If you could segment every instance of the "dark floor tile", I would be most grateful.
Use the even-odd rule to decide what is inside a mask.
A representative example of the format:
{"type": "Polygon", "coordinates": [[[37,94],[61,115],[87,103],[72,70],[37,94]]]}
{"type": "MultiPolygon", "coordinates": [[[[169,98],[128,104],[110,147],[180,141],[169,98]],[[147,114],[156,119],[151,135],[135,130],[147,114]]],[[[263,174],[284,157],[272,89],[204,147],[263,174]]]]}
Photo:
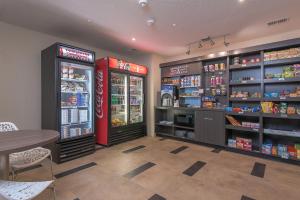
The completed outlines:
{"type": "Polygon", "coordinates": [[[210,152],[217,153],[219,153],[223,150],[219,148],[216,148],[210,152]]]}
{"type": "Polygon", "coordinates": [[[156,165],[157,164],[151,163],[153,162],[150,162],[146,163],[135,169],[124,175],[124,177],[131,178],[140,174],[152,167],[156,165]]]}
{"type": "Polygon", "coordinates": [[[255,162],[254,166],[252,170],[251,175],[256,176],[262,178],[264,178],[265,171],[266,165],[261,163],[255,162]]]}
{"type": "Polygon", "coordinates": [[[60,173],[55,175],[55,176],[57,179],[72,174],[80,171],[94,166],[97,165],[95,162],[93,162],[83,165],[80,166],[66,171],[60,173]]]}
{"type": "Polygon", "coordinates": [[[123,151],[123,153],[128,153],[141,149],[146,147],[143,145],[141,145],[136,147],[123,151]]]}
{"type": "Polygon", "coordinates": [[[81,200],[79,198],[75,198],[74,200],[81,200]]]}
{"type": "Polygon", "coordinates": [[[205,165],[206,165],[206,163],[201,161],[198,161],[195,163],[190,167],[183,172],[183,174],[190,176],[192,176],[197,172],[205,165]]]}
{"type": "Polygon", "coordinates": [[[241,200],[255,200],[255,199],[248,197],[244,195],[241,197],[241,200]]]}
{"type": "Polygon", "coordinates": [[[167,200],[167,199],[157,194],[154,194],[153,196],[148,199],[149,200],[167,200]]]}
{"type": "Polygon", "coordinates": [[[188,146],[182,146],[178,148],[170,152],[170,153],[175,154],[177,154],[182,151],[188,148],[188,146]]]}
{"type": "Polygon", "coordinates": [[[158,140],[162,141],[167,140],[167,138],[161,138],[158,140]]]}

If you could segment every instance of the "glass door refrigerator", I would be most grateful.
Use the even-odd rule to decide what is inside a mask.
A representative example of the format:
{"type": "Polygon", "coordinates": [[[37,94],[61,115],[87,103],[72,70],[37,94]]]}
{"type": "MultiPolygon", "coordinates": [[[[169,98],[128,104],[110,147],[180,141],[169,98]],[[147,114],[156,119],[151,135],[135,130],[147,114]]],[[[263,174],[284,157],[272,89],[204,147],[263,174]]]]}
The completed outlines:
{"type": "Polygon", "coordinates": [[[56,130],[60,133],[60,137],[57,143],[52,148],[54,162],[60,163],[73,159],[95,152],[94,121],[94,59],[95,55],[94,52],[63,44],[57,43],[42,51],[42,128],[56,130]]]}
{"type": "Polygon", "coordinates": [[[111,145],[138,138],[146,135],[145,110],[145,89],[146,87],[145,80],[147,73],[147,68],[144,66],[138,65],[113,58],[107,57],[96,61],[96,90],[96,99],[95,103],[96,111],[96,120],[95,124],[96,140],[98,144],[109,146],[111,145]]]}

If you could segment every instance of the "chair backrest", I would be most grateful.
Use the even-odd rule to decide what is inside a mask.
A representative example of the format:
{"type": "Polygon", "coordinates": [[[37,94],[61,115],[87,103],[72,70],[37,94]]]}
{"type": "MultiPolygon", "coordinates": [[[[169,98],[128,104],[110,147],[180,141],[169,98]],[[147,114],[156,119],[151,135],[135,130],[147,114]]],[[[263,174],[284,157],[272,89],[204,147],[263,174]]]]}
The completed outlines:
{"type": "Polygon", "coordinates": [[[14,123],[10,122],[0,122],[0,133],[3,132],[15,131],[19,129],[17,127],[14,123]]]}

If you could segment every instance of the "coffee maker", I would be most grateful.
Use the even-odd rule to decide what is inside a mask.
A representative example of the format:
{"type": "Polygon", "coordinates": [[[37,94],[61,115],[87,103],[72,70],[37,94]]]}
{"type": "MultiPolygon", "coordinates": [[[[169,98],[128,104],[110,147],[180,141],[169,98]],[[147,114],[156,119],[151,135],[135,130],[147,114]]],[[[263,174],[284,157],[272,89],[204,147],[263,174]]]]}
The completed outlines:
{"type": "Polygon", "coordinates": [[[172,85],[162,85],[161,88],[161,105],[164,107],[173,107],[174,105],[175,100],[176,102],[176,86],[172,85]]]}

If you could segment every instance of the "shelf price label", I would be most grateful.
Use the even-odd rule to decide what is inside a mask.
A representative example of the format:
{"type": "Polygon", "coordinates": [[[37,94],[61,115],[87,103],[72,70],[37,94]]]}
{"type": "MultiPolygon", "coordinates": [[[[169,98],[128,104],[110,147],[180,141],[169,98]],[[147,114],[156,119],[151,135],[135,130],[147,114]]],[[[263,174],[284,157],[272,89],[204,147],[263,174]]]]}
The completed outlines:
{"type": "Polygon", "coordinates": [[[281,114],[281,117],[287,118],[289,116],[286,114],[281,114]]]}
{"type": "Polygon", "coordinates": [[[286,100],[286,97],[280,97],[281,100],[286,100]]]}

